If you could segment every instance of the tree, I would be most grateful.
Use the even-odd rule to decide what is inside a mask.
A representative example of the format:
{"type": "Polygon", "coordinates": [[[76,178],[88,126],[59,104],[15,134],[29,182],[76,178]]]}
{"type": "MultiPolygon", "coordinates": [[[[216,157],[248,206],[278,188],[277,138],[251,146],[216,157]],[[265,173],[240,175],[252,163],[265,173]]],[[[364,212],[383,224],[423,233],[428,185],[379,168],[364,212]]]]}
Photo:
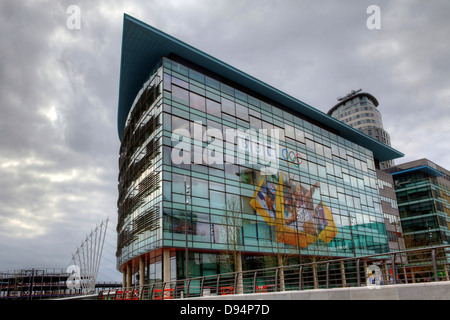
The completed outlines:
{"type": "Polygon", "coordinates": [[[237,293],[243,293],[242,257],[240,249],[242,241],[242,213],[241,215],[239,196],[232,195],[226,200],[225,223],[227,250],[225,254],[227,263],[232,272],[238,272],[237,293]]]}

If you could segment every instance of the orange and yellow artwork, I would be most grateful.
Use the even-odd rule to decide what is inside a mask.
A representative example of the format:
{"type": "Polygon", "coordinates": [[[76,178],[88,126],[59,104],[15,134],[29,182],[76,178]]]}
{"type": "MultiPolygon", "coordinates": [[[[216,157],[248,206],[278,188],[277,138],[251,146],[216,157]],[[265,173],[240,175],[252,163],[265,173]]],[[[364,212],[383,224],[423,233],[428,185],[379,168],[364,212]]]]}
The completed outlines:
{"type": "Polygon", "coordinates": [[[264,176],[259,183],[250,203],[254,209],[270,226],[274,226],[276,241],[287,244],[304,248],[319,240],[319,239],[328,244],[338,233],[331,211],[321,200],[316,204],[312,197],[319,187],[319,183],[314,184],[309,190],[297,182],[292,182],[285,183],[290,179],[283,179],[283,173],[279,173],[278,181],[270,181],[264,176]]]}

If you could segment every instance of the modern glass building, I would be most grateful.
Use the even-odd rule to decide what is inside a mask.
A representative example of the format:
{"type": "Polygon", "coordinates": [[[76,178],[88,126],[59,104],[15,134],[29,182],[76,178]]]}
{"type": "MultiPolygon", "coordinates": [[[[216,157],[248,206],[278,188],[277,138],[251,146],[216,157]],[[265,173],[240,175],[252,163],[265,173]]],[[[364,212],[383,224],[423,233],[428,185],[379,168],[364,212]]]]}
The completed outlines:
{"type": "MultiPolygon", "coordinates": [[[[377,108],[379,104],[378,100],[371,94],[359,89],[351,92],[344,97],[338,97],[339,102],[328,111],[329,115],[349,125],[375,139],[387,145],[391,145],[389,134],[383,128],[382,116],[380,112],[377,108]]],[[[395,190],[392,176],[382,170],[390,167],[395,164],[393,160],[375,163],[379,191],[381,196],[383,216],[384,215],[390,250],[393,251],[405,250],[405,246],[400,216],[397,203],[395,190]]]]}
{"type": "Polygon", "coordinates": [[[160,280],[184,279],[188,271],[189,277],[273,266],[271,257],[283,255],[293,262],[314,257],[344,257],[380,253],[389,251],[375,164],[403,156],[403,154],[293,97],[286,94],[205,53],[182,42],[126,14],[124,18],[118,116],[118,134],[121,141],[119,165],[118,234],[117,267],[124,275],[124,283],[130,284],[136,280],[142,284],[160,280]]]}
{"type": "Polygon", "coordinates": [[[387,170],[392,174],[394,180],[400,214],[407,248],[413,248],[449,244],[450,238],[450,172],[444,168],[434,163],[427,159],[418,160],[398,165],[387,170]]]}

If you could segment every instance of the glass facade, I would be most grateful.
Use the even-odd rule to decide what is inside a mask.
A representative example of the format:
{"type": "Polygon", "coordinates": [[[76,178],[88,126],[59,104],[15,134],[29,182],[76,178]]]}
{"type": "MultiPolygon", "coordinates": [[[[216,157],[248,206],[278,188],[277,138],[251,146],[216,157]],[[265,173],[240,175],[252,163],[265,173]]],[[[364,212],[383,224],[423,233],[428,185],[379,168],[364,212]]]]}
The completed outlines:
{"type": "Polygon", "coordinates": [[[146,281],[185,278],[186,246],[189,254],[189,272],[191,277],[232,271],[227,266],[226,260],[230,253],[240,252],[243,268],[270,267],[270,256],[282,254],[298,262],[298,257],[344,257],[388,252],[388,241],[372,151],[341,137],[295,112],[214,75],[196,68],[175,58],[162,58],[138,94],[128,115],[121,144],[119,182],[118,269],[133,259],[145,257],[146,281]],[[170,261],[170,269],[162,265],[164,249],[169,252],[166,261],[170,261]]]}
{"type": "MultiPolygon", "coordinates": [[[[370,94],[362,92],[358,91],[353,91],[344,98],[338,98],[339,103],[329,110],[328,114],[333,117],[351,126],[369,136],[389,146],[390,146],[390,136],[383,128],[382,116],[377,108],[379,104],[377,99],[370,94]]],[[[404,250],[405,247],[400,220],[392,176],[382,171],[394,164],[393,160],[376,163],[379,190],[382,202],[382,206],[383,214],[385,218],[386,230],[389,242],[389,247],[390,251],[397,251],[404,250]]]]}
{"type": "Polygon", "coordinates": [[[428,161],[419,161],[416,167],[408,168],[408,164],[392,168],[395,181],[397,198],[405,240],[407,248],[412,248],[436,245],[444,245],[449,244],[450,236],[450,175],[441,172],[447,172],[442,168],[437,171],[432,170],[428,165],[432,163],[428,161]]]}

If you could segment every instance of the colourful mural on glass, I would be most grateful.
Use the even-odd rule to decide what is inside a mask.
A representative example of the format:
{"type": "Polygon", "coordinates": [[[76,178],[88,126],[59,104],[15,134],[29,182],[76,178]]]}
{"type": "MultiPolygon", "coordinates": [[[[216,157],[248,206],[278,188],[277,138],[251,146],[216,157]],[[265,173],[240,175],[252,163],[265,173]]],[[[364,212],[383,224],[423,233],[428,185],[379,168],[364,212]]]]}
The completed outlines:
{"type": "Polygon", "coordinates": [[[291,180],[287,174],[281,172],[277,175],[277,179],[269,179],[269,176],[262,176],[255,192],[250,202],[251,205],[256,211],[270,226],[275,226],[276,241],[291,245],[305,248],[320,239],[328,244],[338,233],[332,214],[328,207],[321,201],[317,202],[313,201],[313,194],[318,193],[320,199],[320,192],[318,181],[308,190],[298,182],[291,180]]]}

